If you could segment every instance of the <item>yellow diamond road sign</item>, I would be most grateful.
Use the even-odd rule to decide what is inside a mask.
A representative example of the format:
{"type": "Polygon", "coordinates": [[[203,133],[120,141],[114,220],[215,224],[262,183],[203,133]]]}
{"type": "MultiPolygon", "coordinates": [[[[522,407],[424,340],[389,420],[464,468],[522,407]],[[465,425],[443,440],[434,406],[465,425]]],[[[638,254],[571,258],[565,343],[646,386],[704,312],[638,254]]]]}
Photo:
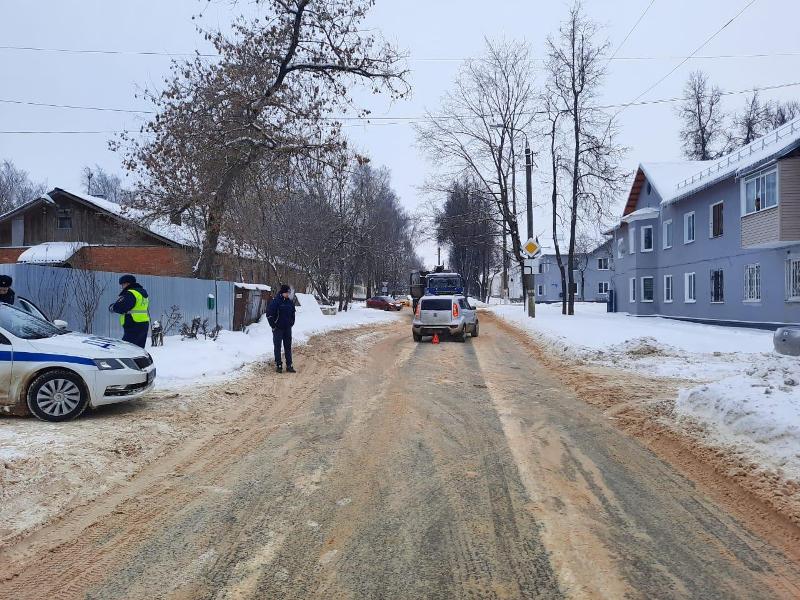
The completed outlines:
{"type": "Polygon", "coordinates": [[[541,249],[538,243],[534,239],[530,239],[524,244],[523,249],[529,257],[534,257],[539,253],[541,249]]]}

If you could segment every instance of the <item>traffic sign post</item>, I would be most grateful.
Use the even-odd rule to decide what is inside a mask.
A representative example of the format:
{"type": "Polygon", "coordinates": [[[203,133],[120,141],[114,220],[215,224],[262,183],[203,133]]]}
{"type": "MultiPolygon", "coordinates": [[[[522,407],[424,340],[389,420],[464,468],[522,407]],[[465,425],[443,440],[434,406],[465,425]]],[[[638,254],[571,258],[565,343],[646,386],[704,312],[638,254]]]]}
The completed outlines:
{"type": "Polygon", "coordinates": [[[530,318],[535,318],[535,268],[537,261],[533,259],[541,254],[541,247],[535,239],[531,238],[523,245],[523,250],[530,257],[524,263],[524,272],[529,271],[523,276],[527,277],[526,291],[527,295],[526,302],[527,308],[526,312],[530,318]]]}

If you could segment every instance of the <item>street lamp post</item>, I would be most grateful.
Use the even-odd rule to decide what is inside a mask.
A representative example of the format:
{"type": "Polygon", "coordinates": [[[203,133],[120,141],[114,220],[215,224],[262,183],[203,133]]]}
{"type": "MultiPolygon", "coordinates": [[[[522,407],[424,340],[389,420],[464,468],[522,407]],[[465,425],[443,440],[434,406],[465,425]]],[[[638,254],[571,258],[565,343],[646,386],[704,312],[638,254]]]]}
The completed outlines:
{"type": "MultiPolygon", "coordinates": [[[[527,133],[523,130],[501,124],[495,124],[492,128],[501,129],[509,129],[512,133],[511,137],[512,141],[512,153],[514,152],[513,143],[513,131],[521,132],[525,137],[525,159],[526,181],[526,205],[527,227],[527,236],[530,240],[533,236],[533,218],[532,195],[532,154],[527,133]]],[[[526,289],[527,301],[527,314],[531,317],[535,317],[535,292],[533,284],[530,289],[526,289]]],[[[522,274],[524,278],[524,268],[522,274]]]]}

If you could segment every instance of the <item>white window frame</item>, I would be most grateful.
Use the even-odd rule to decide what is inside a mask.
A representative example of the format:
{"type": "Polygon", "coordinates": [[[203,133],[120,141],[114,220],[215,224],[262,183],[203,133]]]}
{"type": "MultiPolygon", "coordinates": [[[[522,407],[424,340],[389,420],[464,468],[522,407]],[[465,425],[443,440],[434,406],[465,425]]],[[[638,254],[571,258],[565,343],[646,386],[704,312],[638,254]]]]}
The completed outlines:
{"type": "Polygon", "coordinates": [[[609,266],[610,262],[608,257],[598,257],[597,259],[598,263],[598,267],[597,267],[599,271],[606,271],[611,270],[609,266]],[[602,266],[602,261],[605,261],[605,267],[602,266]]]}
{"type": "Polygon", "coordinates": [[[696,218],[695,213],[696,212],[692,211],[684,214],[684,226],[683,230],[684,244],[688,244],[694,242],[696,238],[696,218]],[[692,223],[692,237],[690,240],[688,236],[689,233],[688,224],[691,217],[692,223]]]}
{"type": "Polygon", "coordinates": [[[537,287],[537,296],[542,297],[544,297],[545,293],[545,286],[542,284],[538,284],[537,287]]]}
{"type": "Polygon", "coordinates": [[[742,179],[740,196],[741,198],[741,215],[745,216],[773,209],[778,207],[780,203],[780,180],[777,168],[773,168],[765,170],[746,178],[742,179]],[[766,186],[766,177],[772,174],[775,174],[775,204],[768,207],[762,207],[749,212],[747,210],[747,184],[763,178],[763,185],[766,186]]]}
{"type": "Polygon", "coordinates": [[[629,303],[636,303],[636,279],[637,278],[633,277],[629,279],[629,303]]]}
{"type": "Polygon", "coordinates": [[[684,303],[696,303],[696,272],[689,272],[684,274],[684,303]],[[690,297],[690,293],[689,295],[690,288],[692,293],[690,297]],[[691,288],[689,283],[691,279],[691,288]]]}
{"type": "Polygon", "coordinates": [[[621,238],[617,240],[617,258],[621,259],[624,258],[624,248],[623,250],[624,239],[621,238]]]}
{"type": "Polygon", "coordinates": [[[724,268],[712,268],[709,272],[709,277],[710,287],[709,291],[710,295],[710,304],[725,304],[724,281],[724,268]],[[713,274],[716,272],[720,272],[722,275],[722,300],[714,300],[713,297],[714,290],[713,279],[713,274]]]}
{"type": "Polygon", "coordinates": [[[785,277],[785,281],[786,301],[793,302],[800,302],[800,257],[796,258],[793,257],[786,260],[785,277]]]}
{"type": "Polygon", "coordinates": [[[609,288],[610,290],[610,285],[608,281],[601,281],[599,282],[598,283],[598,294],[603,295],[608,294],[609,288]],[[600,291],[603,290],[605,291],[600,291]]]}
{"type": "Polygon", "coordinates": [[[743,302],[748,303],[759,303],[761,300],[761,271],[759,262],[745,265],[744,269],[743,302]],[[751,271],[755,273],[751,279],[751,271]]]}
{"type": "Polygon", "coordinates": [[[663,296],[664,296],[663,301],[666,303],[672,303],[674,299],[674,282],[673,275],[670,274],[663,277],[664,282],[663,289],[664,287],[663,296]]]}
{"type": "Polygon", "coordinates": [[[641,252],[651,252],[654,250],[655,242],[654,234],[652,225],[648,225],[640,227],[641,235],[641,252]],[[650,247],[646,249],[645,243],[646,233],[649,229],[650,233],[650,247]]]}
{"type": "Polygon", "coordinates": [[[636,254],[636,242],[635,229],[633,225],[629,225],[629,254],[636,254]]]}
{"type": "Polygon", "coordinates": [[[724,237],[724,204],[723,200],[718,202],[714,203],[709,206],[709,232],[708,230],[709,239],[716,239],[724,237]],[[722,225],[723,229],[722,233],[718,236],[714,236],[713,230],[714,222],[714,208],[721,205],[723,206],[723,214],[722,225]]]}
{"type": "Polygon", "coordinates": [[[653,276],[642,276],[641,279],[641,302],[646,303],[653,303],[655,296],[655,282],[653,276]],[[649,279],[652,283],[651,290],[651,295],[650,299],[645,299],[645,280],[649,279]]]}
{"type": "Polygon", "coordinates": [[[673,237],[674,231],[673,225],[673,221],[674,220],[670,219],[663,222],[662,227],[662,249],[668,249],[672,248],[673,237]],[[669,231],[669,236],[668,233],[668,229],[669,231]]]}

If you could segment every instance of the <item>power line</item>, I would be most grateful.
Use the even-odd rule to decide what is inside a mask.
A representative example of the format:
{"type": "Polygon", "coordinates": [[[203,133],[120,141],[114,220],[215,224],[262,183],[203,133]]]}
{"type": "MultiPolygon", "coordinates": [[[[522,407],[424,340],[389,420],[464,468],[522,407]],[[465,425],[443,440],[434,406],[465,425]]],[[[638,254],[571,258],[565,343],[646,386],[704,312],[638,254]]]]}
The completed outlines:
{"type": "MultiPolygon", "coordinates": [[[[631,105],[635,103],[669,77],[691,58],[701,50],[726,28],[730,25],[751,6],[758,0],[750,0],[742,9],[719,28],[710,36],[687,57],[682,60],[666,74],[640,94],[630,103],[631,105]]],[[[617,112],[617,116],[628,107],[624,106],[617,112]]]]}
{"type": "Polygon", "coordinates": [[[218,57],[218,53],[182,52],[148,51],[134,51],[120,50],[98,49],[82,49],[54,48],[27,46],[22,46],[0,45],[0,50],[27,51],[73,54],[117,55],[165,56],[170,57],[190,56],[211,57],[218,57]]]}
{"type": "Polygon", "coordinates": [[[147,110],[128,109],[118,108],[92,106],[74,105],[59,104],[17,100],[4,99],[0,99],[0,103],[3,103],[19,105],[27,105],[40,107],[69,109],[88,110],[129,113],[135,113],[154,114],[155,111],[147,110]]]}
{"type": "Polygon", "coordinates": [[[627,34],[608,60],[608,62],[614,60],[619,51],[624,45],[642,20],[655,2],[655,0],[651,0],[627,34]]]}
{"type": "MultiPolygon", "coordinates": [[[[476,115],[437,115],[427,116],[416,116],[357,117],[343,116],[322,117],[322,120],[329,121],[356,123],[343,126],[349,128],[364,126],[376,126],[395,125],[464,118],[470,118],[476,115]]],[[[685,96],[640,101],[633,103],[599,105],[593,108],[605,110],[616,108],[644,106],[675,103],[686,100],[685,96]]],[[[96,134],[109,134],[122,133],[122,130],[99,131],[92,130],[84,131],[79,130],[61,131],[4,130],[0,134],[96,134]]],[[[722,91],[720,95],[725,96],[748,94],[757,91],[769,91],[800,86],[800,81],[757,87],[740,90],[722,91]]],[[[534,111],[526,114],[534,116],[544,114],[544,111],[534,111]]]]}

